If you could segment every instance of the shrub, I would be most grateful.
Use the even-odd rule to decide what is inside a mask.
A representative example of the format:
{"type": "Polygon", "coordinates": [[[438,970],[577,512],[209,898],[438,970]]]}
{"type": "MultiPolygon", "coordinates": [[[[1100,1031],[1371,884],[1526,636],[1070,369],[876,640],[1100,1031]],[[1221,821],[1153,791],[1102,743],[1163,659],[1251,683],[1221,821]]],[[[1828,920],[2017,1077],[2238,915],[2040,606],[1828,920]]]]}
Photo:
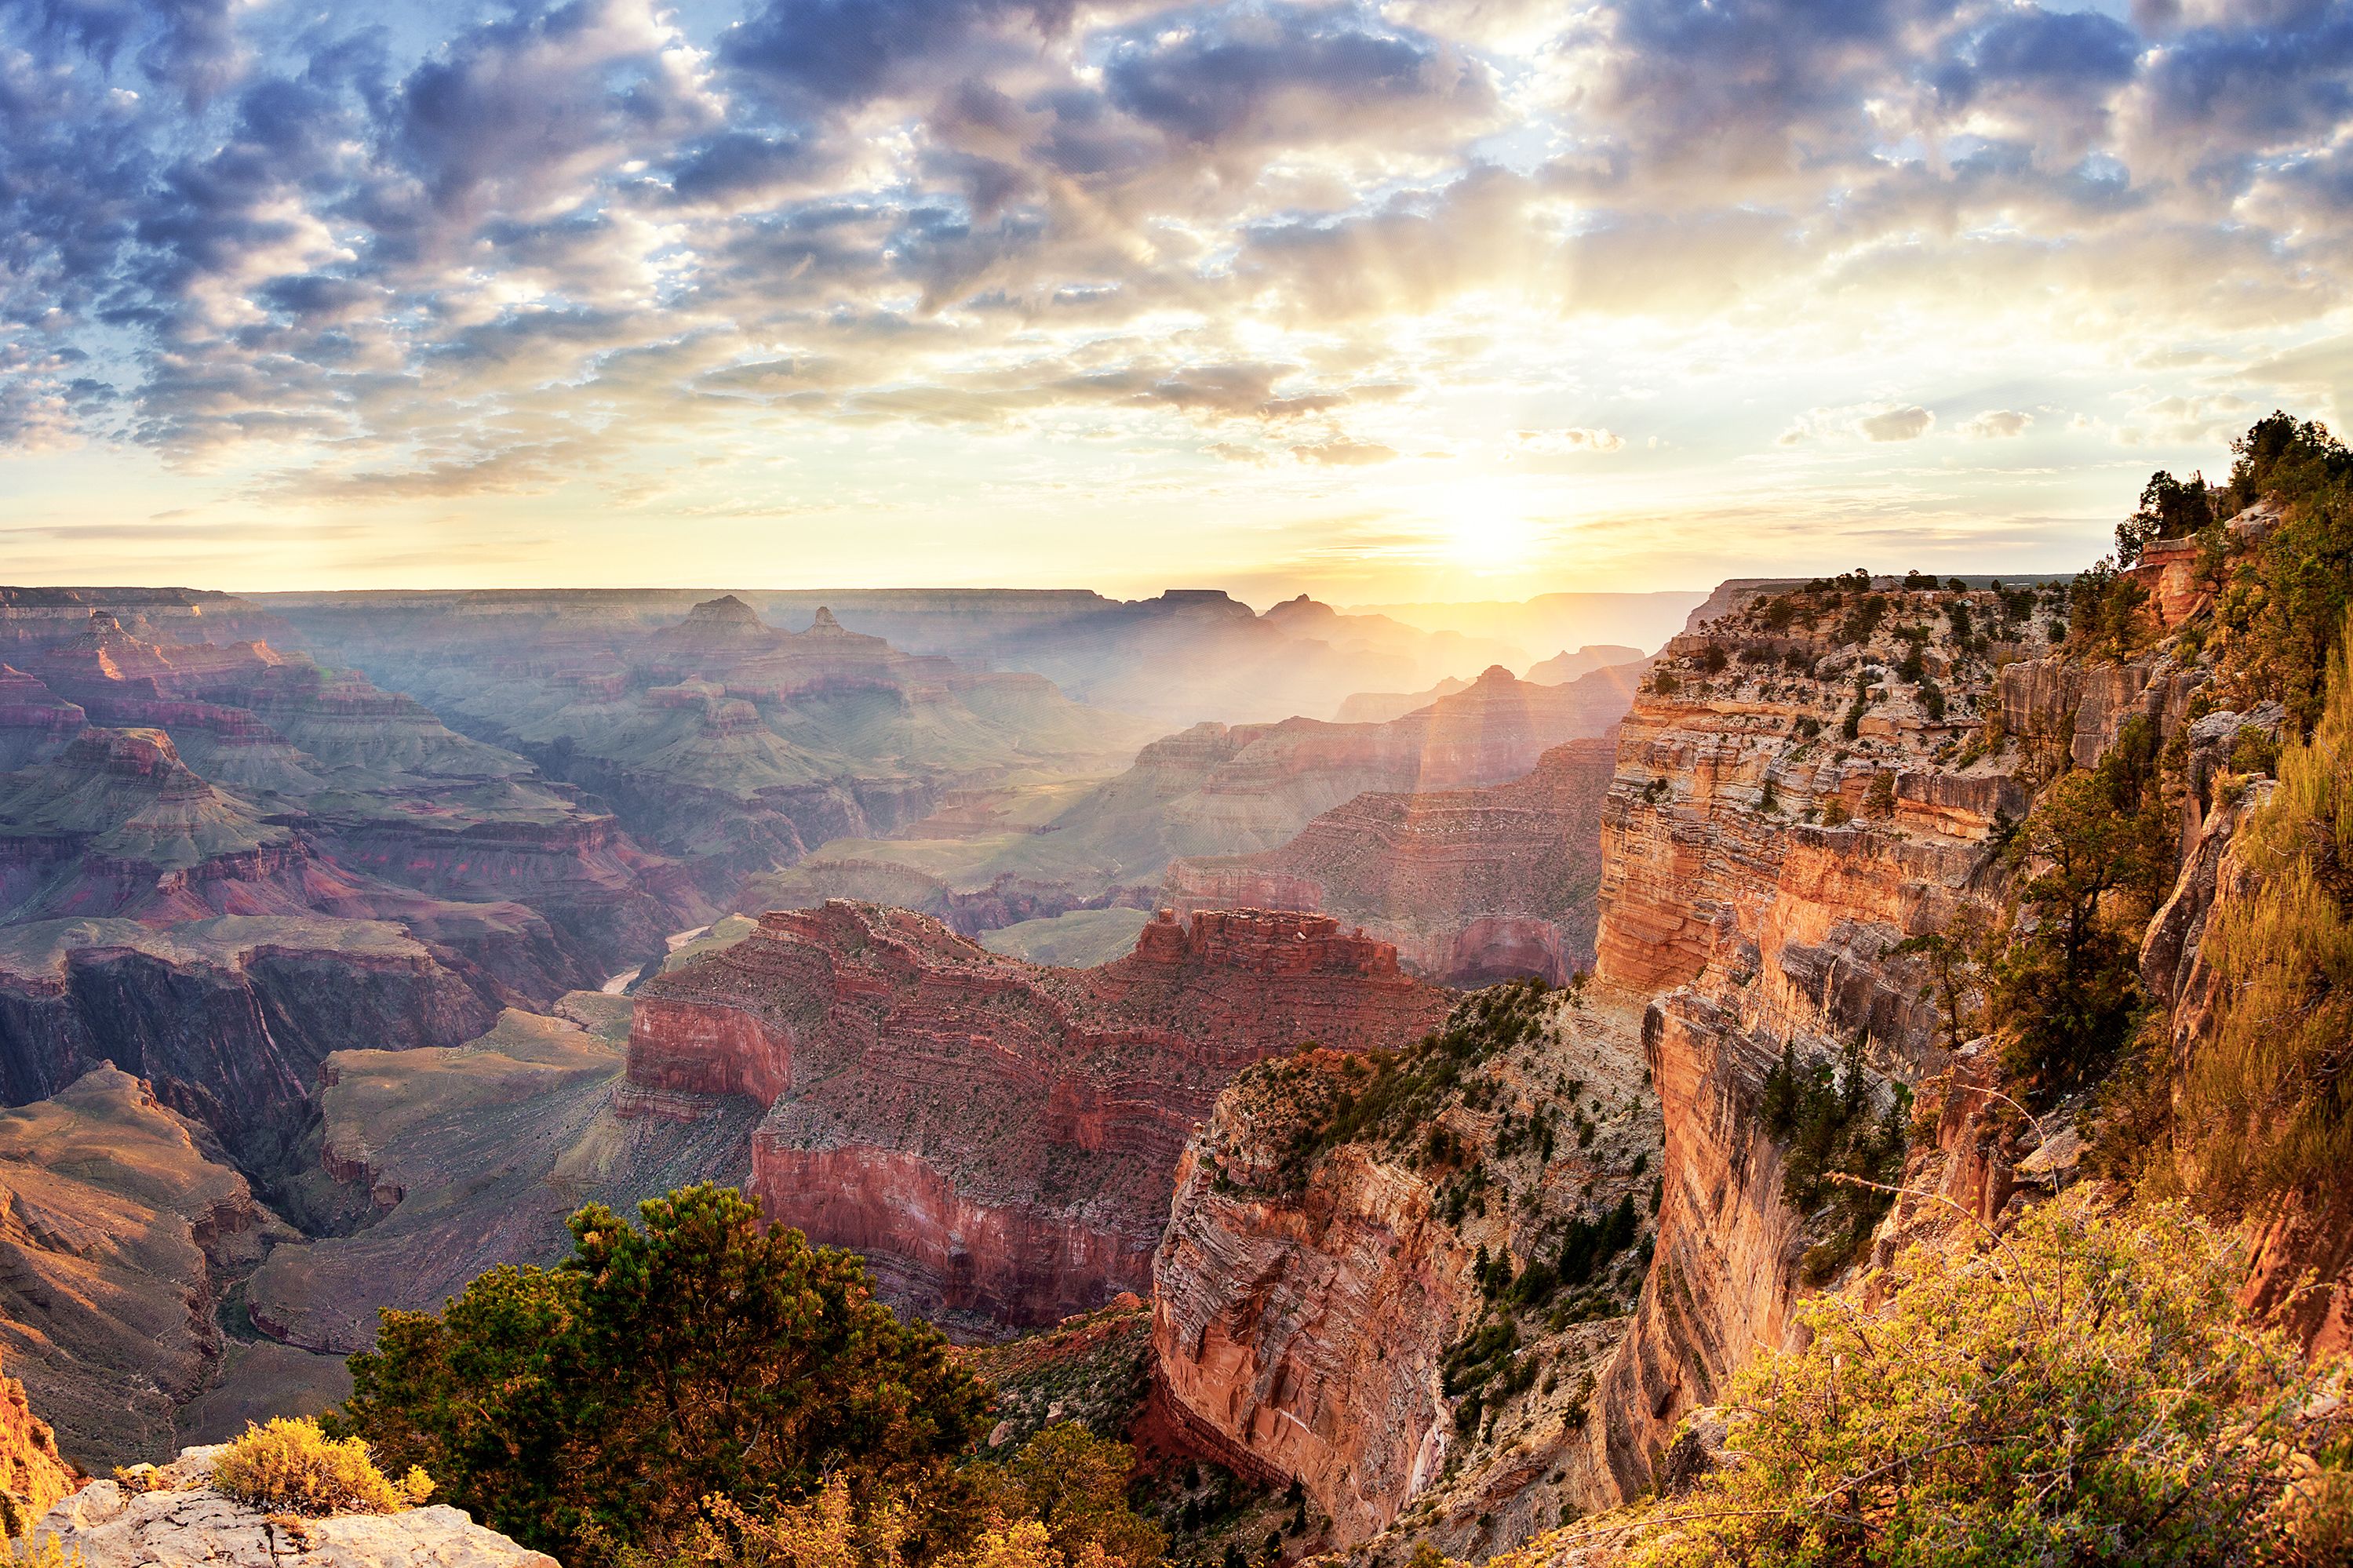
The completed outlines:
{"type": "Polygon", "coordinates": [[[2116,529],[2116,560],[2127,567],[2137,563],[2147,544],[2161,539],[2183,537],[2198,533],[2214,521],[2208,488],[2200,475],[2187,482],[2178,480],[2168,471],[2160,470],[2154,473],[2142,492],[2139,510],[2116,529]]]}
{"type": "Polygon", "coordinates": [[[1616,1525],[1640,1529],[1630,1561],[1645,1568],[1693,1568],[1701,1564],[2147,1564],[2327,1561],[2294,1555],[2298,1538],[2324,1542],[2339,1525],[2334,1484],[2315,1484],[2345,1417],[2342,1405],[2320,1396],[2343,1370],[2306,1364],[2281,1334],[2247,1324],[2233,1304],[2241,1261],[2232,1242],[2174,1205],[2105,1215],[2081,1188],[2031,1211],[1990,1250],[1969,1229],[1900,1256],[1883,1280],[1887,1307],[1874,1314],[1842,1294],[1810,1299],[1797,1308],[1802,1351],[1767,1353],[1735,1378],[1727,1410],[1732,1465],[1709,1473],[1686,1495],[1616,1525]]]}
{"type": "Polygon", "coordinates": [[[1165,1531],[1131,1510],[1125,1490],[1135,1468],[1135,1451],[1126,1444],[1098,1436],[1076,1422],[1063,1422],[1043,1428],[1003,1465],[976,1464],[969,1473],[987,1506],[997,1519],[1034,1519],[1044,1528],[1049,1544],[1069,1563],[1139,1565],[1159,1562],[1167,1545],[1165,1531]]]}
{"type": "Polygon", "coordinates": [[[1761,1114],[1769,1134],[1785,1144],[1783,1197],[1795,1210],[1821,1221],[1825,1239],[1805,1256],[1804,1271],[1808,1283],[1820,1285],[1852,1258],[1893,1201],[1889,1194],[1841,1179],[1849,1176],[1888,1185],[1901,1173],[1905,1144],[1905,1111],[1908,1102],[1900,1089],[1883,1117],[1874,1115],[1863,1063],[1863,1039],[1859,1034],[1847,1046],[1835,1070],[1827,1061],[1802,1067],[1787,1043],[1782,1058],[1766,1076],[1761,1114]]]}
{"type": "Polygon", "coordinates": [[[1709,643],[1702,655],[1702,667],[1705,673],[1712,675],[1720,673],[1726,668],[1728,660],[1725,649],[1717,644],[1709,643]]]}
{"type": "Polygon", "coordinates": [[[2247,725],[2242,727],[2234,737],[2229,761],[2231,771],[2240,773],[2274,773],[2277,768],[2280,748],[2277,738],[2261,726],[2247,725]]]}
{"type": "Polygon", "coordinates": [[[2208,937],[2221,973],[2223,1003],[2215,1037],[2188,1065],[2179,1112],[2179,1142],[2200,1162],[2201,1196],[2220,1212],[2234,1215],[2291,1193],[2340,1210],[2348,1201],[2344,1173],[2353,1167],[2353,1073],[2344,1044],[2353,1037],[2353,900],[2345,879],[2353,837],[2353,653],[2340,641],[2325,712],[2307,743],[2291,741],[2277,758],[2278,787],[2243,826],[2233,850],[2267,872],[2244,897],[2218,901],[2208,937]]]}
{"type": "Polygon", "coordinates": [[[2137,1004],[2137,951],[2143,909],[2113,908],[2112,894],[2145,904],[2169,871],[2165,820],[2152,795],[2151,731],[2128,728],[2098,770],[2073,772],[2051,785],[2020,830],[2012,847],[2041,865],[2021,889],[2021,906],[2035,917],[1994,965],[1994,1018],[2008,1029],[2007,1067],[2045,1096],[2061,1093],[2105,1070],[2128,1033],[2137,1004]]]}
{"type": "Polygon", "coordinates": [[[808,1243],[799,1231],[759,1224],[757,1205],[734,1190],[703,1184],[639,1205],[641,1229],[598,1204],[571,1216],[574,1255],[558,1268],[500,1268],[478,1279],[440,1313],[384,1311],[375,1351],[350,1357],[354,1393],[333,1423],[390,1462],[424,1464],[458,1503],[494,1528],[577,1566],[675,1542],[694,1523],[705,1496],[726,1495],[757,1514],[808,1500],[831,1475],[861,1492],[916,1493],[945,1483],[952,1462],[985,1427],[990,1394],[930,1326],[904,1323],[878,1300],[860,1258],[808,1243]]]}
{"type": "Polygon", "coordinates": [[[1891,771],[1882,770],[1874,773],[1865,794],[1862,809],[1864,815],[1875,818],[1885,818],[1893,816],[1895,809],[1894,773],[1891,771]]]}
{"type": "Polygon", "coordinates": [[[395,1483],[376,1467],[367,1444],[356,1437],[329,1438],[315,1419],[280,1417],[248,1429],[229,1444],[216,1464],[211,1482],[217,1490],[258,1509],[314,1517],[343,1513],[392,1513],[423,1503],[434,1488],[423,1470],[412,1466],[402,1481],[395,1483]]]}

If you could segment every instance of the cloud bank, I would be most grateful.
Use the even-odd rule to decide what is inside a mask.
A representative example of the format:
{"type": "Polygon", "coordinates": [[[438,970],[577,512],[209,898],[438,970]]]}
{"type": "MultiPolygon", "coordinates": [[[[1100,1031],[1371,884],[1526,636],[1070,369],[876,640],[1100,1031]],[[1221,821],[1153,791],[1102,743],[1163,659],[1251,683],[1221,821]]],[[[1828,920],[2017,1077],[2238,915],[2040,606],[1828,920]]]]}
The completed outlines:
{"type": "Polygon", "coordinates": [[[2342,317],[2353,301],[2353,10],[2320,0],[2076,9],[1936,0],[1394,1],[751,0],[676,11],[649,0],[509,0],[488,13],[419,0],[310,11],[221,0],[0,0],[0,453],[136,454],[253,507],[407,504],[538,493],[586,479],[621,507],[687,483],[704,466],[927,430],[1021,439],[1028,461],[1112,442],[1293,485],[1481,451],[1556,474],[1590,474],[1674,435],[1645,378],[1741,386],[1725,456],[2041,440],[2087,428],[2111,446],[2207,440],[2275,387],[2328,413],[2353,378],[2342,317]],[[2051,356],[2051,402],[1967,384],[1978,343],[2051,356]],[[1483,401],[1459,440],[1432,434],[1467,388],[1483,401]],[[1844,393],[1789,382],[1806,363],[1857,374],[1844,393]]]}

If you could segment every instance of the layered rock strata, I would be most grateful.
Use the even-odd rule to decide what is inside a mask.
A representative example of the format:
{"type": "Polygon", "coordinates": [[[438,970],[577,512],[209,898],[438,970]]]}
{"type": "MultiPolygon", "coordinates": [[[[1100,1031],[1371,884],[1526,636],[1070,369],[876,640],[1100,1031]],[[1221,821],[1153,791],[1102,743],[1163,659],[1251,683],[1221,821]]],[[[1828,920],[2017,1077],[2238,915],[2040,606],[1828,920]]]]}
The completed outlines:
{"type": "MultiPolygon", "coordinates": [[[[1385,1531],[1439,1541],[1449,1550],[1497,1551],[1546,1524],[1558,1507],[1606,1505],[1641,1489],[1683,1414],[1711,1398],[1759,1346],[1778,1344],[1799,1288],[1799,1262],[1819,1238],[1783,1200],[1781,1153],[1759,1113],[1766,1075],[1788,1049],[1802,1062],[1830,1057],[1861,1036],[1874,1074],[1916,1082],[1950,1066],[1949,1045],[1923,995],[1923,973],[1894,951],[1905,936],[1944,929],[1958,910],[1994,894],[1988,868],[2006,824],[2022,816],[2057,745],[2094,744],[2133,713],[2165,709],[2179,684],[2154,664],[2077,694],[2081,679],[2043,663],[2018,659],[2046,642],[2050,604],[1992,594],[1904,591],[1884,584],[1810,595],[1760,584],[1718,595],[1713,620],[1672,643],[1620,731],[1612,782],[1601,808],[1600,918],[1594,995],[1617,1005],[1626,1023],[1614,1036],[1626,1072],[1654,1088],[1664,1146],[1653,1263],[1632,1316],[1586,1364],[1591,1419],[1530,1442],[1514,1460],[1444,1468],[1397,1462],[1416,1434],[1437,1430],[1441,1394],[1359,1405],[1349,1422],[1318,1427],[1304,1406],[1276,1405],[1312,1427],[1393,1456],[1379,1485],[1344,1484],[1298,1426],[1230,1418],[1210,1423],[1266,1467],[1302,1476],[1360,1541],[1385,1531]],[[1983,720],[2012,706],[2020,725],[1998,746],[1983,720]]],[[[1218,1379],[1216,1395],[1181,1400],[1195,1411],[1218,1409],[1238,1382],[1262,1404],[1290,1325],[1349,1310],[1345,1236],[1295,1202],[1249,1226],[1180,1203],[1164,1260],[1239,1230],[1268,1237],[1271,1261],[1237,1257],[1243,1281],[1308,1280],[1294,1299],[1238,1286],[1218,1330],[1176,1327],[1160,1363],[1172,1389],[1221,1358],[1257,1380],[1218,1379]]],[[[1383,1364],[1325,1350],[1361,1378],[1383,1364]]],[[[1371,1199],[1332,1199],[1334,1212],[1384,1209],[1371,1199]]],[[[1327,1387],[1343,1374],[1320,1366],[1301,1387],[1327,1387]]],[[[1478,1101],[1461,1089],[1448,1102],[1452,1115],[1478,1101]]]]}
{"type": "Polygon", "coordinates": [[[647,1117],[699,1118],[716,1097],[747,1098],[767,1108],[752,1144],[751,1183],[770,1215],[867,1255],[892,1300],[981,1326],[1045,1323],[1146,1285],[1178,1148],[1234,1071],[1311,1039],[1350,1052],[1409,1040],[1443,1015],[1448,994],[1401,973],[1388,944],[1344,934],[1330,918],[1240,911],[1154,920],[1129,956],[1092,970],[1053,970],[994,954],[914,914],[833,901],[816,910],[771,912],[750,939],[644,984],[638,994],[624,1109],[647,1117]]]}
{"type": "Polygon", "coordinates": [[[1639,998],[1591,989],[1541,996],[1513,990],[1483,993],[1459,1009],[1433,1047],[1419,1047],[1381,1075],[1324,1053],[1271,1061],[1240,1077],[1183,1153],[1168,1230],[1155,1261],[1155,1396],[1191,1447],[1271,1483],[1297,1478],[1345,1548],[1403,1527],[1455,1556],[1479,1556],[1554,1523],[1577,1497],[1567,1482],[1588,1444],[1594,1376],[1624,1334],[1639,1279],[1660,1133],[1659,1104],[1642,1080],[1639,998]],[[1598,1243],[1622,1202],[1624,1229],[1598,1243]],[[1501,1000],[1501,1026],[1478,1013],[1501,1000]]]}
{"type": "Polygon", "coordinates": [[[1478,789],[1361,795],[1314,820],[1295,838],[1278,849],[1250,856],[1189,858],[1171,863],[1164,887],[1165,900],[1180,912],[1238,906],[1327,912],[1397,946],[1403,965],[1447,984],[1470,987],[1528,974],[1556,985],[1593,965],[1600,865],[1599,813],[1615,768],[1615,736],[1571,742],[1545,752],[1526,778],[1478,789]]]}
{"type": "MultiPolygon", "coordinates": [[[[1999,898],[1990,868],[2000,840],[2028,808],[2062,715],[2020,697],[2038,682],[2073,681],[2055,659],[2017,659],[2047,639],[2048,600],[1881,586],[1734,595],[1712,621],[1672,642],[1661,664],[1673,688],[1639,700],[1621,734],[1618,777],[1605,808],[1599,978],[1656,994],[1643,1026],[1647,1058],[1665,1110],[1666,1151],[1658,1252],[1630,1336],[1602,1381],[1588,1500],[1603,1503],[1641,1489],[1684,1414],[1717,1399],[1731,1374],[1759,1349],[1782,1343],[1803,1256],[1819,1238],[1783,1199],[1782,1152],[1760,1114],[1766,1074],[1789,1051],[1816,1062],[1862,1038],[1872,1068],[1900,1083],[1919,1083],[1952,1065],[1917,963],[1894,952],[1904,938],[1947,930],[1959,910],[1999,898]],[[2021,723],[1990,746],[1983,719],[2017,709],[2021,723]]],[[[2105,724],[2098,702],[2065,705],[2068,742],[2105,724]]]]}

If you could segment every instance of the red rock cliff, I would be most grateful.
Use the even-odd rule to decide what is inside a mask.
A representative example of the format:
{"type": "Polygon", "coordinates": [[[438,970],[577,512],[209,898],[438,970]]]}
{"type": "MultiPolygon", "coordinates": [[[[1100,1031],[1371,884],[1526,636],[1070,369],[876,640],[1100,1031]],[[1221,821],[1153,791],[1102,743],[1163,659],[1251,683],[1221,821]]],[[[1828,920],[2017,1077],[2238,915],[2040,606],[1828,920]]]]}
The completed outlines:
{"type": "Polygon", "coordinates": [[[754,937],[643,986],[632,1026],[627,1102],[638,1114],[695,1114],[693,1096],[746,1095],[769,1106],[754,1141],[752,1184],[769,1213],[824,1240],[864,1250],[893,1299],[929,1311],[1018,1324],[1053,1321],[1146,1284],[1179,1147],[1236,1069],[1310,1039],[1350,1052],[1412,1038],[1444,1015],[1447,993],[1402,974],[1388,945],[1344,934],[1328,917],[1240,911],[1155,920],[1131,956],[1090,971],[1051,970],[988,952],[926,917],[835,900],[818,910],[766,914],[754,937]]]}

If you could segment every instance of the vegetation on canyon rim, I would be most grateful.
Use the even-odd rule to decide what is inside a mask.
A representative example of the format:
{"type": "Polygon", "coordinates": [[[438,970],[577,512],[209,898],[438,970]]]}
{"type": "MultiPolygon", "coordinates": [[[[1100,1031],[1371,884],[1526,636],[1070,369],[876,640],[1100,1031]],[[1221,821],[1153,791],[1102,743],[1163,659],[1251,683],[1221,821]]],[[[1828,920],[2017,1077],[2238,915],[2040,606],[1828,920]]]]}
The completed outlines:
{"type": "Polygon", "coordinates": [[[1159,1532],[1124,1504],[1129,1452],[1072,1426],[1049,1427],[1004,1464],[957,1464],[985,1431],[990,1394],[932,1327],[902,1320],[875,1299],[862,1260],[759,1220],[757,1205],[734,1190],[704,1184],[640,1205],[641,1229],[596,1204],[571,1217],[574,1254],[556,1268],[504,1267],[483,1275],[440,1313],[385,1311],[376,1350],[352,1358],[354,1394],[331,1424],[339,1434],[364,1439],[386,1468],[417,1465],[480,1521],[574,1564],[875,1563],[1002,1568],[1147,1563],[1160,1556],[1159,1532]]]}
{"type": "Polygon", "coordinates": [[[1849,1293],[1818,1295],[1798,1308],[1804,1349],[1763,1356],[1736,1378],[1726,1407],[1734,1463],[1710,1472],[1683,1495],[1563,1535],[1631,1534],[1630,1563],[1650,1568],[1707,1564],[2335,1563],[2353,1546],[2353,1477],[2342,1468],[2348,1435],[2344,1364],[2308,1365],[2284,1334],[2246,1322],[2232,1300],[2243,1260],[2235,1246],[2178,1204],[2109,1212],[2081,1188],[2031,1210],[1994,1247],[1968,1236],[1905,1251],[1885,1274],[1888,1306],[1873,1313],[1849,1293]]]}

